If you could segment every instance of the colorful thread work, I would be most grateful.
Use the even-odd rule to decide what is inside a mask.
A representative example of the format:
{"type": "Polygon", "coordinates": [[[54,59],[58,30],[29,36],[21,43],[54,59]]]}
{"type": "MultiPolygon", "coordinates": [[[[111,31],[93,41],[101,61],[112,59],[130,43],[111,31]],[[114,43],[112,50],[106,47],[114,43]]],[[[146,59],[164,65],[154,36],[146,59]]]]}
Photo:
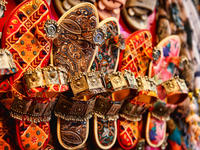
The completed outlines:
{"type": "Polygon", "coordinates": [[[109,121],[106,119],[99,118],[97,119],[98,129],[98,139],[100,143],[104,146],[108,146],[113,143],[115,131],[116,129],[114,125],[115,122],[113,121],[109,121]]]}
{"type": "Polygon", "coordinates": [[[64,19],[62,17],[59,25],[61,28],[61,32],[58,36],[54,41],[54,47],[55,45],[54,54],[54,62],[55,66],[61,66],[67,69],[69,76],[75,75],[81,72],[86,72],[90,63],[93,58],[95,50],[95,45],[85,39],[91,30],[93,30],[97,27],[98,23],[97,19],[97,15],[93,7],[95,7],[92,5],[82,5],[81,7],[77,8],[68,14],[64,19]]]}
{"type": "Polygon", "coordinates": [[[155,61],[153,62],[153,66],[152,71],[153,69],[151,76],[153,77],[157,84],[161,84],[163,82],[172,78],[174,74],[175,68],[174,70],[175,65],[174,63],[179,56],[180,48],[180,43],[177,39],[173,38],[171,39],[169,39],[161,45],[158,45],[163,48],[163,54],[157,62],[155,61]]]}
{"type": "Polygon", "coordinates": [[[62,141],[65,145],[70,146],[77,146],[81,144],[84,140],[86,137],[86,128],[87,122],[85,121],[68,121],[61,119],[60,120],[60,133],[62,141]]]}
{"type": "Polygon", "coordinates": [[[148,69],[149,64],[152,57],[152,51],[153,53],[152,46],[152,38],[151,33],[147,30],[140,30],[140,31],[133,33],[130,37],[126,39],[126,48],[123,55],[121,62],[120,70],[125,70],[125,69],[129,70],[134,73],[136,77],[139,76],[145,76],[148,69]]]}
{"type": "Polygon", "coordinates": [[[165,121],[159,120],[153,117],[151,117],[149,127],[149,138],[152,143],[156,145],[160,143],[164,137],[165,133],[165,121]]]}

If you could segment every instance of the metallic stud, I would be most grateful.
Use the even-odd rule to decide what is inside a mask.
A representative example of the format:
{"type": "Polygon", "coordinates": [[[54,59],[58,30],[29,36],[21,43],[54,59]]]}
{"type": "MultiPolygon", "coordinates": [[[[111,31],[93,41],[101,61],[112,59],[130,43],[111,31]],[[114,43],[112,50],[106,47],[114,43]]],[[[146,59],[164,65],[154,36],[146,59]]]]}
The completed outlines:
{"type": "Polygon", "coordinates": [[[34,83],[35,80],[36,82],[37,76],[33,74],[31,78],[31,79],[34,83]]]}
{"type": "Polygon", "coordinates": [[[96,81],[97,80],[93,79],[92,82],[95,83],[96,81]]]}
{"type": "Polygon", "coordinates": [[[26,148],[30,148],[30,144],[26,144],[25,147],[26,148]]]}
{"type": "Polygon", "coordinates": [[[60,29],[56,21],[52,19],[48,19],[45,23],[44,25],[44,29],[48,38],[54,38],[55,37],[58,32],[59,34],[60,29]]]}
{"type": "Polygon", "coordinates": [[[77,108],[77,111],[80,112],[82,110],[79,106],[79,108],[77,108]]]}
{"type": "Polygon", "coordinates": [[[30,43],[35,44],[35,40],[34,39],[30,41],[32,42],[30,43]]]}
{"type": "Polygon", "coordinates": [[[101,104],[100,107],[103,108],[104,106],[104,104],[101,104]]]}
{"type": "Polygon", "coordinates": [[[26,136],[28,139],[30,137],[30,133],[27,133],[26,136]]]}
{"type": "Polygon", "coordinates": [[[24,43],[24,40],[21,40],[20,43],[22,45],[24,45],[25,41],[24,43]]]}
{"type": "Polygon", "coordinates": [[[38,146],[41,146],[42,144],[42,142],[38,142],[38,146]]]}
{"type": "Polygon", "coordinates": [[[77,82],[76,85],[79,86],[82,84],[79,82],[77,82]]]}
{"type": "Polygon", "coordinates": [[[56,77],[56,73],[55,72],[51,72],[50,75],[51,78],[55,78],[56,77]]]}
{"type": "Polygon", "coordinates": [[[37,55],[37,51],[33,51],[33,55],[37,55]]]}
{"type": "Polygon", "coordinates": [[[40,131],[39,130],[35,132],[37,133],[35,134],[40,135],[40,131]]]}
{"type": "Polygon", "coordinates": [[[25,12],[29,15],[31,13],[30,10],[28,10],[25,12]]]}
{"type": "Polygon", "coordinates": [[[33,4],[32,7],[33,9],[37,9],[37,5],[35,4],[33,4]]]}
{"type": "Polygon", "coordinates": [[[59,105],[63,107],[62,108],[66,109],[68,107],[65,105],[59,105]]]}

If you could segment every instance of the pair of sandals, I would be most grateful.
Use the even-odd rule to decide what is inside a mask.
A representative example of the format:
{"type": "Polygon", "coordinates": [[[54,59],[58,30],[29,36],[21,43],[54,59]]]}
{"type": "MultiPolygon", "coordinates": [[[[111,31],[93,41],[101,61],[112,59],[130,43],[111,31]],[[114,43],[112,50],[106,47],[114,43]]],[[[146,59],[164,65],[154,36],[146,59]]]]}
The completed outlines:
{"type": "MultiPolygon", "coordinates": [[[[139,76],[144,76],[148,70],[149,77],[153,78],[156,84],[156,93],[158,97],[149,103],[146,101],[148,113],[144,115],[142,120],[138,117],[141,112],[137,112],[141,105],[143,99],[143,103],[146,98],[138,99],[137,95],[134,99],[125,100],[124,104],[120,112],[120,116],[121,116],[118,120],[118,141],[120,145],[123,149],[131,149],[140,147],[140,149],[144,149],[145,145],[145,140],[142,138],[145,138],[148,146],[156,148],[160,147],[164,149],[167,145],[166,142],[168,134],[166,134],[166,121],[170,119],[170,114],[174,111],[178,104],[182,103],[187,98],[188,90],[186,85],[184,81],[178,77],[173,77],[175,73],[176,68],[182,69],[187,61],[184,57],[179,57],[180,45],[180,40],[178,36],[170,36],[162,40],[154,49],[154,51],[149,51],[154,54],[148,55],[149,48],[143,56],[140,50],[144,50],[144,43],[140,41],[145,31],[140,30],[140,31],[133,33],[126,41],[126,48],[124,52],[122,51],[121,57],[121,61],[119,64],[119,69],[123,70],[125,69],[129,70],[139,76]],[[146,61],[141,61],[143,57],[144,59],[146,61]],[[148,60],[147,58],[153,58],[148,60]],[[141,130],[145,128],[145,131],[141,130]]],[[[154,95],[150,95],[152,99],[154,95]]]]}
{"type": "Polygon", "coordinates": [[[112,147],[116,140],[116,124],[117,114],[122,104],[124,95],[122,98],[117,97],[119,91],[123,89],[128,90],[132,88],[127,84],[128,82],[124,77],[124,75],[117,71],[118,62],[120,50],[124,48],[124,43],[123,38],[120,34],[118,22],[115,18],[109,18],[99,23],[98,13],[94,5],[87,3],[84,3],[77,5],[68,11],[59,19],[58,23],[61,28],[61,33],[54,41],[55,48],[54,51],[54,64],[57,66],[63,66],[67,69],[69,80],[69,92],[61,95],[55,107],[55,115],[58,117],[57,122],[57,136],[60,144],[66,149],[75,149],[83,147],[89,135],[89,120],[93,115],[94,121],[94,135],[96,143],[101,149],[108,149],[112,147]]]}

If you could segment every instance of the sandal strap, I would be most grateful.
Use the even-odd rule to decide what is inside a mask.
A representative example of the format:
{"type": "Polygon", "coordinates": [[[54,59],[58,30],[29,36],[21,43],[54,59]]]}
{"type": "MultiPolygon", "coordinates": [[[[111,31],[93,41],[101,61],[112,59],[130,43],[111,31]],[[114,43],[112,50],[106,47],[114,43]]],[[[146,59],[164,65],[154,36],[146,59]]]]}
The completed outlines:
{"type": "Polygon", "coordinates": [[[118,113],[123,103],[123,101],[113,101],[109,98],[111,97],[104,97],[100,96],[97,100],[94,107],[94,114],[99,117],[104,119],[107,118],[109,120],[114,120],[118,119],[118,113]]]}
{"type": "Polygon", "coordinates": [[[64,68],[52,66],[46,66],[46,67],[34,69],[33,70],[29,70],[24,73],[25,80],[27,87],[28,90],[33,89],[31,88],[42,87],[47,86],[53,84],[66,85],[68,84],[67,79],[66,70],[64,68]]]}
{"type": "Polygon", "coordinates": [[[128,120],[133,121],[140,121],[142,118],[142,114],[146,112],[146,110],[151,106],[148,104],[146,104],[142,102],[143,103],[139,102],[132,102],[131,98],[130,100],[126,100],[122,106],[122,108],[120,110],[120,116],[128,120]]]}
{"type": "Polygon", "coordinates": [[[156,84],[154,80],[146,76],[144,77],[137,77],[136,79],[138,86],[138,92],[143,91],[153,91],[157,94],[156,84]]]}
{"type": "Polygon", "coordinates": [[[112,85],[111,89],[115,91],[122,90],[124,88],[128,88],[128,87],[136,89],[134,88],[137,88],[137,83],[133,72],[132,74],[131,72],[126,70],[124,73],[123,75],[120,71],[119,73],[119,71],[112,73],[108,75],[108,80],[111,84],[112,85]]]}
{"type": "Polygon", "coordinates": [[[109,74],[108,77],[103,75],[104,74],[98,71],[93,71],[85,73],[80,73],[77,75],[69,77],[67,77],[67,73],[65,69],[63,68],[52,66],[48,66],[40,69],[38,68],[33,70],[29,70],[25,72],[24,77],[25,75],[25,80],[27,87],[28,90],[39,87],[47,87],[52,84],[62,85],[66,85],[70,86],[73,93],[74,97],[82,99],[81,98],[81,97],[89,95],[94,95],[103,93],[107,92],[112,93],[120,90],[127,89],[132,89],[136,90],[137,88],[137,83],[134,74],[128,71],[125,71],[123,75],[121,72],[117,72],[109,74]]]}
{"type": "Polygon", "coordinates": [[[165,95],[162,97],[167,97],[167,103],[171,104],[175,104],[177,105],[182,102],[187,98],[188,94],[188,89],[186,85],[185,80],[181,79],[177,76],[164,82],[159,86],[162,86],[162,95],[165,95]],[[177,98],[176,96],[177,94],[177,98]]]}
{"type": "Polygon", "coordinates": [[[103,84],[104,84],[103,81],[101,73],[98,71],[91,71],[93,72],[84,73],[80,73],[77,75],[73,76],[69,78],[68,82],[71,88],[74,95],[74,97],[78,97],[88,95],[92,95],[100,93],[106,91],[103,84]],[[98,92],[97,90],[98,88],[98,92]]]}
{"type": "Polygon", "coordinates": [[[55,116],[59,117],[65,120],[83,121],[90,119],[92,117],[92,113],[94,106],[96,98],[94,97],[93,96],[90,100],[84,101],[86,100],[73,99],[66,97],[63,95],[61,95],[55,107],[54,114],[55,112],[55,116]]]}
{"type": "Polygon", "coordinates": [[[51,99],[47,98],[46,99],[42,98],[34,98],[26,97],[28,98],[18,99],[20,98],[15,98],[10,109],[10,115],[14,118],[20,120],[26,121],[26,120],[34,123],[43,122],[45,122],[50,121],[51,117],[51,112],[53,109],[56,102],[56,98],[51,99]]]}
{"type": "Polygon", "coordinates": [[[134,97],[135,98],[125,100],[125,101],[120,111],[120,116],[128,120],[133,121],[140,121],[142,118],[142,114],[146,112],[146,111],[157,99],[157,91],[156,84],[153,79],[150,78],[146,76],[144,77],[137,77],[136,79],[138,91],[138,96],[134,97]]]}
{"type": "Polygon", "coordinates": [[[188,89],[186,85],[185,80],[181,79],[177,76],[173,78],[162,83],[162,85],[165,89],[167,94],[168,95],[176,91],[180,91],[182,93],[188,93],[188,89]]]}
{"type": "Polygon", "coordinates": [[[164,102],[158,100],[158,101],[154,103],[152,112],[152,116],[160,120],[163,120],[168,121],[170,118],[170,114],[174,112],[173,111],[176,109],[176,105],[173,105],[167,104],[164,102]]]}

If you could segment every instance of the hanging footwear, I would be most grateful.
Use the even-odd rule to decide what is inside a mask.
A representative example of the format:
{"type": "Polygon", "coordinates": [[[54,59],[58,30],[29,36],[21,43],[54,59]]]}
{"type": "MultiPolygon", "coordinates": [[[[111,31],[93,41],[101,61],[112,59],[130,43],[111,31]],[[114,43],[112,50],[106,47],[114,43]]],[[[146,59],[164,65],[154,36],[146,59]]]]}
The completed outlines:
{"type": "Polygon", "coordinates": [[[3,103],[7,106],[12,105],[10,109],[11,116],[15,118],[15,122],[17,141],[20,149],[44,149],[48,143],[50,132],[49,134],[50,129],[49,122],[52,108],[55,102],[55,99],[43,98],[36,98],[28,97],[25,89],[23,77],[25,72],[31,69],[41,68],[48,65],[50,55],[52,46],[52,39],[49,39],[44,28],[46,20],[51,18],[50,9],[46,1],[40,0],[28,0],[19,4],[10,14],[5,23],[4,28],[2,34],[2,47],[5,48],[12,54],[14,62],[17,68],[18,72],[16,73],[3,83],[7,88],[7,96],[11,91],[12,95],[9,100],[3,100],[3,103]],[[28,140],[31,138],[33,140],[28,140]]]}
{"type": "Polygon", "coordinates": [[[98,28],[99,22],[97,11],[94,5],[87,3],[82,3],[75,6],[63,14],[59,20],[58,19],[58,24],[60,28],[60,34],[54,40],[54,65],[56,66],[65,68],[67,71],[67,81],[69,86],[69,90],[61,95],[55,108],[55,114],[57,117],[57,137],[60,144],[63,148],[68,149],[77,149],[82,147],[85,143],[88,137],[89,129],[89,120],[92,116],[92,113],[96,98],[95,99],[96,89],[100,90],[103,88],[101,76],[100,72],[88,72],[90,68],[89,67],[95,56],[96,46],[98,44],[102,44],[104,41],[104,34],[102,29],[98,28]]]}
{"type": "Polygon", "coordinates": [[[100,20],[102,20],[106,19],[110,17],[115,17],[118,21],[120,17],[120,15],[121,9],[125,6],[126,0],[118,0],[114,1],[104,0],[99,0],[95,2],[95,5],[98,11],[99,16],[100,20]]]}
{"type": "Polygon", "coordinates": [[[185,63],[181,57],[179,57],[180,47],[181,46],[179,37],[174,35],[175,36],[169,36],[161,41],[156,47],[160,52],[160,58],[156,61],[152,61],[150,64],[149,71],[149,75],[154,78],[155,82],[156,81],[159,100],[157,100],[149,110],[147,118],[146,127],[146,134],[145,132],[147,144],[151,146],[152,147],[159,147],[164,143],[166,135],[166,123],[170,118],[170,114],[174,111],[178,104],[182,102],[186,99],[188,91],[187,87],[183,79],[181,79],[178,77],[172,77],[174,76],[176,67],[183,68],[185,63]]]}
{"type": "Polygon", "coordinates": [[[149,64],[151,59],[153,59],[152,37],[150,32],[147,30],[139,30],[131,35],[125,42],[126,46],[125,50],[121,52],[119,66],[119,70],[123,72],[127,72],[127,71],[131,72],[134,76],[133,80],[135,83],[135,87],[138,92],[136,93],[132,93],[131,98],[125,100],[119,113],[120,117],[118,120],[118,142],[120,146],[124,149],[132,149],[136,147],[144,148],[144,139],[141,139],[141,134],[139,130],[139,125],[138,121],[142,120],[142,114],[146,112],[146,111],[152,104],[152,103],[156,101],[157,97],[157,92],[155,82],[151,79],[146,76],[148,69],[149,64]]]}
{"type": "Polygon", "coordinates": [[[120,50],[125,48],[124,39],[120,32],[118,22],[116,18],[110,17],[100,22],[99,28],[105,28],[105,32],[107,36],[105,39],[105,44],[98,46],[98,49],[96,53],[94,61],[91,66],[91,70],[100,71],[103,75],[104,86],[105,90],[101,94],[97,95],[96,102],[94,108],[94,117],[93,124],[94,128],[93,129],[94,141],[99,148],[104,149],[109,149],[115,144],[117,137],[117,123],[118,113],[123,103],[124,99],[130,96],[131,92],[135,93],[136,91],[134,87],[134,83],[128,80],[134,78],[133,74],[128,73],[130,72],[122,73],[117,71],[120,50]]]}
{"type": "Polygon", "coordinates": [[[143,0],[142,1],[132,0],[127,0],[125,6],[122,10],[122,16],[125,23],[127,23],[128,26],[133,29],[136,30],[146,29],[147,27],[148,20],[148,16],[154,11],[156,4],[156,0],[147,1],[143,0]]]}

